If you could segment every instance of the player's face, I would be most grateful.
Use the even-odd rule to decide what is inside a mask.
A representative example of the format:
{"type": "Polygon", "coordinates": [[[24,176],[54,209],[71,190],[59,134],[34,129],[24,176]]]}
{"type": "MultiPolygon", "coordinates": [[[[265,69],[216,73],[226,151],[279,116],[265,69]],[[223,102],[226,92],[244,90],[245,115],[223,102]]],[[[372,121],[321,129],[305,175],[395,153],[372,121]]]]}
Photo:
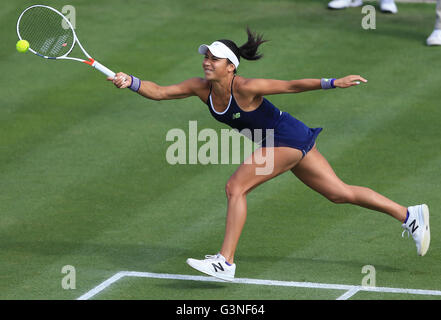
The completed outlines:
{"type": "Polygon", "coordinates": [[[202,66],[205,74],[205,79],[210,80],[217,80],[226,76],[231,68],[231,67],[226,58],[220,58],[216,57],[208,50],[205,55],[202,66]]]}

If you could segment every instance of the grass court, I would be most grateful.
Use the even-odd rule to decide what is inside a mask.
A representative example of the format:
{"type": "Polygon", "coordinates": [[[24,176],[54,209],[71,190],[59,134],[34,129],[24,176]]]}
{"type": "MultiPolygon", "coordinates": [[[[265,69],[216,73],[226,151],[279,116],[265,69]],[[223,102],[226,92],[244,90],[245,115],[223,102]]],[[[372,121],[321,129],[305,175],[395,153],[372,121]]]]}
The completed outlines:
{"type": "MultiPolygon", "coordinates": [[[[115,72],[122,71],[165,86],[196,76],[202,77],[202,56],[196,52],[200,44],[224,38],[244,44],[246,24],[270,40],[260,48],[265,57],[257,62],[243,60],[237,73],[245,77],[285,79],[340,77],[350,74],[360,74],[370,82],[355,88],[308,92],[299,94],[268,96],[269,101],[310,126],[324,128],[317,141],[317,147],[345,183],[369,187],[405,206],[427,203],[431,211],[432,244],[425,257],[417,257],[414,240],[401,237],[400,223],[383,214],[350,205],[336,205],[309,189],[288,172],[260,186],[248,195],[248,217],[236,254],[237,278],[287,282],[343,285],[342,289],[217,282],[193,279],[200,275],[185,264],[187,257],[202,258],[219,250],[223,239],[226,210],[225,184],[238,165],[170,165],[165,158],[167,148],[166,133],[173,128],[187,130],[189,121],[197,121],[199,129],[212,128],[220,132],[224,125],[215,121],[199,98],[158,102],[145,99],[127,90],[118,90],[98,72],[74,61],[47,61],[29,53],[19,54],[14,47],[17,40],[15,25],[20,12],[35,2],[19,0],[2,3],[0,14],[0,64],[3,75],[0,90],[0,299],[76,299],[123,271],[139,272],[145,276],[123,276],[89,299],[207,300],[228,299],[337,299],[363,281],[362,267],[368,265],[375,266],[377,287],[441,291],[441,243],[438,235],[440,223],[441,155],[440,118],[441,48],[426,47],[425,42],[435,23],[435,4],[399,4],[398,15],[386,15],[377,10],[375,31],[361,28],[362,13],[360,8],[329,12],[326,0],[282,1],[231,0],[217,1],[116,1],[44,1],[59,10],[68,3],[76,8],[76,32],[82,44],[91,55],[115,72]],[[76,269],[76,289],[62,289],[62,267],[70,264],[76,269]],[[145,273],[189,276],[188,279],[148,277],[145,273]]],[[[408,292],[357,291],[347,299],[440,299],[439,295],[408,292]]]]}

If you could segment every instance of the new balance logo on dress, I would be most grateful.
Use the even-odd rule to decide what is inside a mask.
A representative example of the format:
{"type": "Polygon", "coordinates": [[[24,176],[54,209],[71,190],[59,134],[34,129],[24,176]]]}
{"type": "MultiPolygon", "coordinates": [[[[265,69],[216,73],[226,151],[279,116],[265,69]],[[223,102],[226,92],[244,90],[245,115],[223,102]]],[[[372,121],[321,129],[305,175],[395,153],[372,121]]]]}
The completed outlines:
{"type": "Polygon", "coordinates": [[[234,113],[232,116],[232,119],[236,119],[240,118],[240,112],[236,112],[238,113],[234,113]]]}

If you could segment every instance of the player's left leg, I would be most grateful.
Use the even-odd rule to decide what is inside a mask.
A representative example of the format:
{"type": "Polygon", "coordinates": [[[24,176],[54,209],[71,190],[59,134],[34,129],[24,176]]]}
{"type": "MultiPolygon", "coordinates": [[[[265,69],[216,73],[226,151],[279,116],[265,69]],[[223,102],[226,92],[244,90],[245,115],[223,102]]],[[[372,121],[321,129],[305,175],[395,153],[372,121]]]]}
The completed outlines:
{"type": "Polygon", "coordinates": [[[327,161],[314,146],[311,150],[291,171],[302,181],[314,190],[320,193],[330,200],[335,203],[349,203],[388,214],[403,223],[402,227],[411,234],[416,244],[418,255],[424,256],[429,248],[430,242],[429,211],[427,204],[412,206],[407,208],[391,200],[368,188],[358,186],[348,185],[339,179],[327,161]]]}
{"type": "Polygon", "coordinates": [[[349,185],[343,182],[336,174],[328,162],[320,153],[315,146],[314,146],[300,162],[291,170],[301,181],[314,190],[318,192],[334,203],[349,203],[388,214],[403,223],[406,218],[407,212],[407,208],[399,204],[368,188],[359,186],[349,185]]]}

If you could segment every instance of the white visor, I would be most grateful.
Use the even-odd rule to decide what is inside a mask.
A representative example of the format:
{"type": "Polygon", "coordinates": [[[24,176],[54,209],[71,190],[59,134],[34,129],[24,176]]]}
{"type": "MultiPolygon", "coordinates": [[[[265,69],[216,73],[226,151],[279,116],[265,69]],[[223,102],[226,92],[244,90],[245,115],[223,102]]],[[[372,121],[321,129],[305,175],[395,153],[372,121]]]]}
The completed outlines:
{"type": "Polygon", "coordinates": [[[226,58],[230,60],[235,66],[237,70],[237,68],[239,64],[239,61],[237,57],[230,48],[223,43],[218,41],[216,41],[209,45],[204,44],[199,47],[198,52],[201,54],[205,54],[209,50],[215,57],[222,58],[226,58]]]}

